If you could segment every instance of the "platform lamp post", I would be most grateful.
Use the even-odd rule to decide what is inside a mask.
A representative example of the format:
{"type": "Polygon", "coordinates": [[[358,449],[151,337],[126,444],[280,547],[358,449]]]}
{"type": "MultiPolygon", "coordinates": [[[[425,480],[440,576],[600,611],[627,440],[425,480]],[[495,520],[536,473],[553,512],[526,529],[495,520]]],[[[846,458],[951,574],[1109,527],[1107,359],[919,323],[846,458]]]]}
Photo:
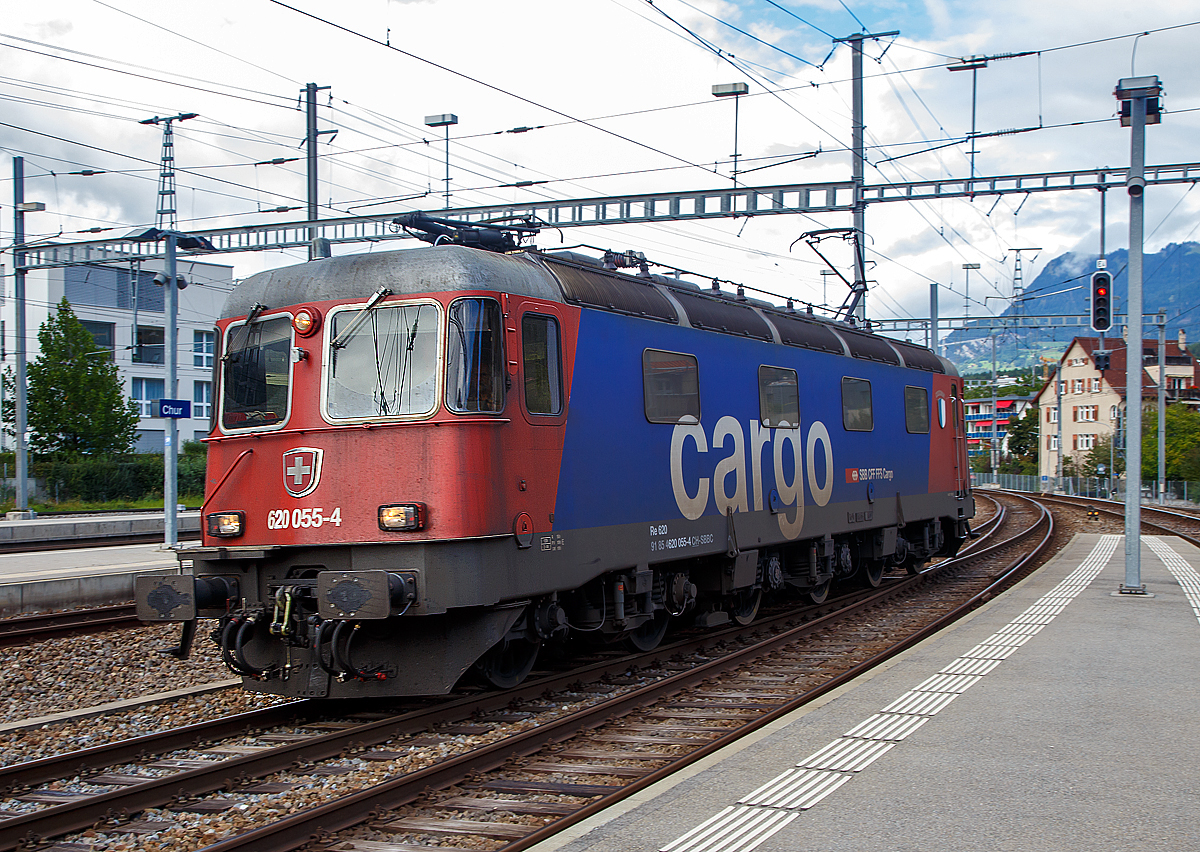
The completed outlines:
{"type": "Polygon", "coordinates": [[[449,137],[450,127],[458,124],[458,117],[454,114],[440,114],[425,116],[425,122],[426,126],[435,128],[440,127],[445,128],[445,189],[444,193],[445,203],[445,209],[450,209],[450,195],[449,146],[449,137]]]}
{"type": "Polygon", "coordinates": [[[1143,363],[1143,278],[1145,125],[1159,123],[1161,119],[1160,101],[1161,86],[1158,76],[1121,78],[1114,92],[1120,107],[1121,126],[1131,128],[1131,156],[1126,185],[1130,200],[1130,226],[1128,276],[1128,336],[1126,364],[1126,431],[1125,559],[1126,564],[1125,581],[1118,590],[1123,594],[1146,594],[1140,578],[1140,529],[1142,410],[1141,402],[1143,363]]]}
{"type": "Polygon", "coordinates": [[[734,101],[734,148],[732,156],[732,179],[736,187],[738,176],[738,161],[739,157],[738,142],[739,107],[741,96],[748,94],[749,88],[747,83],[743,82],[713,85],[711,90],[713,96],[719,98],[732,97],[734,101]]]}

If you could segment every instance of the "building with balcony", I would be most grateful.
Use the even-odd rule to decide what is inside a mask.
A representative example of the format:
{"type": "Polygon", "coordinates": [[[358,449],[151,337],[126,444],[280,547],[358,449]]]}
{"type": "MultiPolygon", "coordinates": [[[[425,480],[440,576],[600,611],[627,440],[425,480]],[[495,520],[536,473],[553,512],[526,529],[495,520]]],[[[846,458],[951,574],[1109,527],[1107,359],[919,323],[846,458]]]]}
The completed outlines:
{"type": "Polygon", "coordinates": [[[992,398],[963,399],[968,453],[972,456],[989,454],[994,443],[1001,457],[1008,453],[1008,433],[1010,426],[1022,417],[1034,402],[1035,396],[1009,396],[997,397],[995,414],[992,412],[992,398]]]}
{"type": "MultiPolygon", "coordinates": [[[[1108,351],[1108,368],[1101,369],[1096,366],[1096,352],[1101,349],[1098,337],[1077,337],[1071,341],[1059,362],[1056,376],[1045,384],[1037,396],[1039,412],[1039,473],[1044,480],[1056,477],[1061,459],[1073,458],[1079,465],[1095,446],[1116,433],[1126,408],[1126,341],[1120,338],[1106,339],[1104,349],[1108,351]]],[[[1195,357],[1187,351],[1185,335],[1181,329],[1177,341],[1168,341],[1163,354],[1166,396],[1168,403],[1200,405],[1200,371],[1195,357]]],[[[1156,406],[1159,380],[1160,345],[1157,340],[1144,340],[1142,344],[1141,401],[1143,409],[1156,406]]]]}
{"type": "MultiPolygon", "coordinates": [[[[141,413],[135,449],[140,452],[163,452],[166,422],[152,416],[152,401],[166,396],[164,287],[154,283],[155,274],[164,270],[162,260],[129,261],[31,270],[26,275],[26,350],[28,362],[39,355],[38,330],[64,297],[98,344],[117,365],[126,394],[138,403],[141,413]]],[[[196,440],[208,434],[211,414],[215,342],[214,323],[224,299],[233,286],[232,267],[183,259],[177,263],[177,273],[185,278],[187,286],[179,292],[178,311],[177,398],[192,400],[192,418],[178,421],[180,441],[196,440]]],[[[7,274],[0,297],[0,369],[15,368],[15,310],[12,274],[7,274]]],[[[11,436],[3,437],[4,447],[11,447],[11,436]]]]}

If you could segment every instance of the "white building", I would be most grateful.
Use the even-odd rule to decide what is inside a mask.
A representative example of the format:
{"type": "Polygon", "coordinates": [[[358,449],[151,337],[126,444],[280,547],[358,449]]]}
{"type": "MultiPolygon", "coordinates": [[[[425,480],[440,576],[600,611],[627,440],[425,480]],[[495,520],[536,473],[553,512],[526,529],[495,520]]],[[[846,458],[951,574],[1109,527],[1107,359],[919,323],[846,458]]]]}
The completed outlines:
{"type": "MultiPolygon", "coordinates": [[[[142,413],[135,449],[142,452],[163,452],[166,422],[152,416],[152,400],[166,397],[164,288],[154,283],[154,275],[163,270],[163,261],[145,260],[28,270],[26,277],[26,361],[33,362],[39,355],[38,331],[65,295],[81,323],[91,332],[98,345],[112,353],[127,395],[138,403],[142,413]]],[[[212,408],[214,321],[227,294],[232,288],[232,267],[180,258],[176,270],[188,283],[178,294],[177,398],[192,400],[192,418],[178,421],[180,443],[207,436],[212,408]]],[[[15,322],[14,279],[9,269],[3,277],[3,291],[0,295],[0,369],[15,368],[15,322]]]]}

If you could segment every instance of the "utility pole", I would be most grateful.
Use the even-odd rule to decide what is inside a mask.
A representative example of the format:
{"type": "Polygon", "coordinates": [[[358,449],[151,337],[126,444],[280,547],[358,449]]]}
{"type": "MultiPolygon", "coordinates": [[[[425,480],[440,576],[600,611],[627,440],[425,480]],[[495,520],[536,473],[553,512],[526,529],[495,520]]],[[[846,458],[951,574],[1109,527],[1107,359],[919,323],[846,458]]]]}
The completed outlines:
{"type": "Polygon", "coordinates": [[[1056,391],[1056,407],[1055,411],[1057,435],[1056,472],[1055,471],[1056,487],[1061,493],[1063,470],[1063,436],[1062,399],[1063,385],[1062,368],[1065,355],[1057,363],[1054,379],[1056,391]]]}
{"type": "Polygon", "coordinates": [[[991,470],[993,477],[993,483],[997,482],[996,476],[998,469],[998,445],[997,441],[998,431],[997,388],[998,376],[997,377],[996,334],[994,330],[991,334],[992,366],[992,392],[991,397],[992,419],[992,425],[990,447],[990,456],[991,470]]]}
{"type": "Polygon", "coordinates": [[[1120,103],[1121,125],[1131,127],[1131,156],[1126,185],[1130,200],[1130,223],[1127,312],[1128,316],[1128,333],[1126,365],[1126,456],[1125,551],[1126,566],[1125,579],[1119,591],[1124,594],[1146,594],[1140,578],[1141,423],[1142,419],[1143,330],[1142,313],[1145,165],[1145,125],[1160,121],[1159,95],[1161,88],[1158,76],[1121,78],[1114,93],[1120,103]]]}
{"type": "MultiPolygon", "coordinates": [[[[164,118],[156,117],[138,122],[149,125],[164,125],[159,183],[155,239],[165,239],[166,246],[164,292],[165,328],[164,362],[166,370],[165,397],[173,400],[178,398],[177,364],[178,344],[178,289],[176,269],[177,221],[173,140],[173,123],[197,117],[197,113],[183,113],[164,118]]],[[[177,489],[178,443],[178,423],[176,418],[169,417],[164,427],[164,546],[173,548],[178,544],[177,489]]]]}
{"type": "Polygon", "coordinates": [[[977,71],[981,68],[986,68],[990,59],[1003,57],[972,56],[964,57],[958,61],[947,65],[947,70],[954,72],[968,70],[972,70],[972,94],[970,148],[968,152],[970,156],[970,179],[974,178],[976,173],[975,164],[976,149],[977,81],[977,71]]]}
{"type": "Polygon", "coordinates": [[[1166,377],[1165,371],[1166,351],[1166,319],[1165,310],[1161,310],[1157,316],[1158,324],[1158,344],[1159,342],[1157,405],[1157,438],[1158,464],[1157,468],[1158,480],[1158,505],[1165,505],[1165,418],[1166,414],[1165,397],[1166,391],[1165,387],[1166,377]]]}
{"type": "MultiPolygon", "coordinates": [[[[317,130],[317,92],[330,89],[330,86],[319,86],[315,83],[307,83],[304,92],[306,99],[306,144],[307,166],[307,217],[310,222],[315,222],[318,218],[318,176],[317,143],[320,135],[337,134],[337,130],[317,130]]],[[[315,227],[309,227],[309,261],[324,255],[318,253],[316,242],[317,232],[315,227]]]]}
{"type": "Polygon", "coordinates": [[[1014,304],[1018,304],[1023,294],[1023,273],[1021,252],[1036,252],[1041,251],[1041,247],[1023,247],[1010,249],[1015,255],[1014,275],[1013,284],[1013,300],[1014,304]]]}
{"type": "Polygon", "coordinates": [[[28,494],[27,401],[27,373],[26,312],[25,289],[26,281],[25,254],[21,249],[25,242],[24,215],[29,206],[24,199],[23,157],[13,157],[14,192],[14,244],[16,397],[16,432],[15,465],[16,484],[14,514],[17,519],[30,517],[28,494]]]}
{"type": "Polygon", "coordinates": [[[848,43],[852,51],[852,181],[854,186],[853,223],[855,249],[854,296],[849,315],[858,317],[859,323],[865,325],[866,314],[865,231],[865,214],[866,204],[863,195],[865,165],[862,48],[864,40],[899,36],[899,30],[881,33],[859,33],[840,39],[834,39],[835,43],[848,43]]]}

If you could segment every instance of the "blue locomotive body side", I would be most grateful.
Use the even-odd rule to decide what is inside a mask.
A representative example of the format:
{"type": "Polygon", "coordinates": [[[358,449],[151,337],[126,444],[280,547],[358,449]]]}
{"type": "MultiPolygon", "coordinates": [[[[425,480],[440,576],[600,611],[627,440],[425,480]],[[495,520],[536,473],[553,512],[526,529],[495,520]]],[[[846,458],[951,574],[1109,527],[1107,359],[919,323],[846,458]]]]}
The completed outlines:
{"type": "MultiPolygon", "coordinates": [[[[927,372],[595,311],[582,312],[555,514],[556,531],[726,515],[726,506],[736,513],[771,511],[771,491],[785,497],[780,508],[820,506],[858,502],[886,494],[890,499],[928,493],[930,433],[910,434],[905,423],[904,387],[921,387],[932,398],[932,379],[927,372]],[[700,424],[649,423],[644,403],[642,354],[647,348],[694,355],[698,363],[700,424]],[[797,430],[761,426],[758,371],[760,365],[797,371],[801,418],[797,430]],[[874,419],[872,431],[848,431],[843,424],[841,383],[844,376],[871,382],[874,419]],[[677,483],[673,483],[672,464],[678,466],[677,483]],[[708,495],[697,515],[702,490],[708,495]]],[[[821,533],[799,528],[785,539],[821,533]]]]}

